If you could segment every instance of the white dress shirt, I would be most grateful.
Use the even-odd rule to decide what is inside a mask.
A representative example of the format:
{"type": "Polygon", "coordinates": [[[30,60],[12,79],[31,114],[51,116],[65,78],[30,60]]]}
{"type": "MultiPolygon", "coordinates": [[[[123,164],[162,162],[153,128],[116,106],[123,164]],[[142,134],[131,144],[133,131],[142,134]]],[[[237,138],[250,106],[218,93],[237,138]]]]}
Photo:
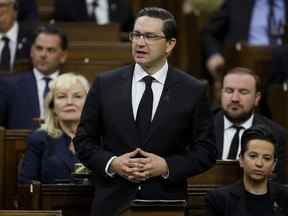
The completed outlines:
{"type": "Polygon", "coordinates": [[[35,68],[34,67],[33,71],[36,81],[38,97],[39,102],[40,114],[40,118],[44,118],[44,101],[43,94],[44,96],[44,91],[46,84],[45,80],[42,78],[46,77],[50,77],[52,81],[53,80],[59,75],[59,71],[57,71],[49,75],[44,75],[39,71],[35,68]]]}
{"type": "MultiPolygon", "coordinates": [[[[236,132],[236,128],[233,127],[234,124],[230,121],[224,116],[224,130],[223,145],[222,160],[227,160],[232,140],[236,132]]],[[[239,132],[239,147],[237,153],[237,158],[238,160],[239,156],[241,145],[240,146],[241,141],[241,137],[244,131],[252,126],[254,117],[254,115],[253,114],[250,118],[240,125],[238,125],[244,128],[239,132]]]]}
{"type": "Polygon", "coordinates": [[[1,40],[3,36],[7,36],[5,37],[9,38],[9,45],[11,57],[10,60],[10,65],[13,65],[15,58],[16,51],[17,47],[17,42],[18,36],[19,26],[17,22],[15,22],[12,27],[8,32],[5,33],[1,33],[0,31],[0,56],[4,47],[4,42],[1,40]]]}
{"type": "Polygon", "coordinates": [[[88,14],[91,15],[94,13],[96,17],[97,23],[97,24],[101,25],[108,24],[109,22],[109,7],[108,0],[97,0],[98,5],[97,5],[96,9],[95,7],[94,9],[92,4],[94,0],[86,0],[87,10],[88,14]]]}
{"type": "MultiPolygon", "coordinates": [[[[138,107],[145,90],[145,83],[142,79],[146,76],[149,75],[139,64],[136,64],[134,70],[132,81],[132,104],[134,120],[136,120],[136,118],[138,107]]],[[[166,61],[162,68],[158,71],[155,73],[151,75],[154,79],[151,85],[152,90],[153,94],[153,104],[151,120],[154,118],[160,99],[164,86],[168,71],[168,65],[167,61],[166,61]]],[[[108,170],[112,161],[117,156],[113,156],[107,163],[105,169],[106,174],[112,177],[115,174],[108,171],[108,170]]]]}

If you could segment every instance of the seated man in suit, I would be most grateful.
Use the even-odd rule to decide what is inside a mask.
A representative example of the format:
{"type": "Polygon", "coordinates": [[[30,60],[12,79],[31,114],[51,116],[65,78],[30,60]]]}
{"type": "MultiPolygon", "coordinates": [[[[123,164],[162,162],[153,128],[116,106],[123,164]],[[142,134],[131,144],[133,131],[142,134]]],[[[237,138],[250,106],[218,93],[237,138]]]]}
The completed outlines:
{"type": "Polygon", "coordinates": [[[258,75],[246,68],[235,68],[227,72],[222,81],[221,102],[222,111],[216,113],[214,121],[216,133],[216,145],[218,148],[218,159],[226,160],[229,159],[237,159],[237,156],[241,149],[239,145],[244,130],[249,128],[254,125],[261,124],[267,125],[267,126],[272,128],[276,136],[279,145],[278,152],[279,159],[276,168],[277,180],[281,181],[285,181],[284,168],[286,137],[286,131],[276,123],[269,119],[259,114],[255,113],[256,107],[258,106],[261,96],[260,87],[261,89],[260,79],[258,75]]]}
{"type": "Polygon", "coordinates": [[[222,5],[218,11],[211,17],[203,32],[204,51],[207,58],[206,65],[209,73],[215,78],[219,76],[217,69],[225,64],[225,60],[223,56],[223,49],[225,45],[234,45],[238,43],[244,43],[252,45],[278,45],[282,44],[281,36],[284,32],[284,26],[288,18],[288,0],[258,0],[254,1],[248,0],[224,0],[222,5]]]}
{"type": "Polygon", "coordinates": [[[28,28],[22,24],[17,22],[17,7],[16,0],[0,0],[0,71],[6,72],[13,71],[14,67],[14,63],[23,59],[27,60],[30,58],[31,38],[32,36],[28,28]]]}
{"type": "Polygon", "coordinates": [[[74,1],[68,0],[58,0],[54,1],[55,15],[55,21],[91,21],[95,22],[100,25],[107,24],[111,22],[119,23],[122,31],[127,32],[132,31],[133,22],[134,20],[130,0],[72,0],[74,1]]]}
{"type": "Polygon", "coordinates": [[[240,165],[243,169],[243,179],[240,181],[234,184],[208,192],[206,197],[207,209],[207,216],[278,216],[288,216],[288,210],[287,202],[288,198],[288,187],[269,182],[269,179],[278,161],[277,148],[277,140],[272,130],[264,125],[256,125],[244,132],[241,142],[240,165]]]}
{"type": "Polygon", "coordinates": [[[174,16],[165,9],[153,7],[143,9],[139,12],[135,22],[133,32],[129,33],[132,46],[132,53],[135,63],[109,72],[103,73],[96,77],[93,87],[89,91],[76,135],[74,139],[75,148],[80,161],[95,173],[94,183],[96,191],[91,215],[111,216],[118,215],[119,211],[125,209],[133,199],[186,199],[187,178],[198,174],[208,169],[215,163],[216,151],[213,129],[213,120],[205,84],[184,72],[177,70],[168,64],[167,58],[171,53],[176,44],[176,22],[174,16]]]}
{"type": "Polygon", "coordinates": [[[31,57],[33,65],[33,70],[8,77],[5,80],[9,86],[4,94],[0,95],[0,97],[4,97],[4,100],[9,101],[5,104],[6,108],[0,108],[5,111],[4,116],[6,116],[5,125],[1,125],[7,128],[20,128],[32,129],[38,126],[38,125],[33,124],[33,118],[43,118],[44,110],[43,102],[45,97],[49,90],[48,85],[49,81],[50,81],[57,77],[60,72],[60,67],[66,60],[68,41],[66,35],[61,31],[52,25],[40,26],[36,32],[31,51],[31,57]]]}

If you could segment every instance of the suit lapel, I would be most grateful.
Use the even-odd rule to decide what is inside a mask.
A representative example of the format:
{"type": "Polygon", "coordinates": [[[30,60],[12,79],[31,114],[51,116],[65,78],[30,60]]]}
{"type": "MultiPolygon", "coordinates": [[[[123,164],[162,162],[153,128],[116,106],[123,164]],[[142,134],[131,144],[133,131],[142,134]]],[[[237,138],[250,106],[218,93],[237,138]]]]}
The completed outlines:
{"type": "Polygon", "coordinates": [[[166,80],[164,86],[160,99],[157,109],[151,124],[151,127],[145,140],[143,144],[147,143],[147,142],[155,130],[156,130],[160,123],[163,118],[168,114],[171,107],[169,106],[172,94],[177,88],[177,84],[179,81],[177,74],[177,72],[170,67],[169,67],[166,80]]]}
{"type": "Polygon", "coordinates": [[[216,133],[215,132],[216,140],[216,146],[218,151],[218,155],[217,159],[221,159],[223,151],[224,139],[224,115],[222,111],[218,111],[220,112],[216,114],[214,121],[214,125],[216,133]]]}
{"type": "Polygon", "coordinates": [[[22,84],[21,93],[25,94],[26,97],[23,97],[23,100],[27,102],[28,104],[29,109],[31,109],[32,117],[39,117],[40,115],[40,110],[39,103],[38,92],[37,88],[36,79],[33,73],[34,72],[29,72],[29,73],[20,83],[21,86],[22,84]]]}
{"type": "Polygon", "coordinates": [[[235,209],[232,210],[237,214],[234,215],[243,216],[247,216],[250,214],[246,211],[247,209],[245,198],[247,196],[245,195],[244,186],[242,181],[238,181],[234,186],[234,187],[230,193],[231,193],[231,199],[232,199],[234,203],[235,209]]]}
{"type": "Polygon", "coordinates": [[[134,69],[134,65],[132,65],[127,68],[125,68],[122,72],[120,82],[117,86],[114,92],[116,92],[119,102],[116,103],[120,105],[117,107],[113,107],[113,109],[118,109],[119,113],[121,113],[120,115],[118,114],[117,118],[119,119],[119,122],[123,122],[122,127],[123,130],[122,133],[127,133],[128,135],[127,131],[129,131],[129,145],[134,148],[139,146],[138,142],[139,144],[138,132],[136,127],[136,123],[134,119],[133,113],[132,100],[132,81],[134,69]]]}
{"type": "Polygon", "coordinates": [[[74,162],[71,153],[68,148],[69,143],[67,143],[68,141],[68,137],[65,136],[67,135],[62,135],[60,138],[56,139],[51,139],[52,146],[53,145],[54,145],[56,150],[55,152],[58,159],[63,162],[65,168],[66,167],[69,171],[73,171],[74,167],[74,162]]]}

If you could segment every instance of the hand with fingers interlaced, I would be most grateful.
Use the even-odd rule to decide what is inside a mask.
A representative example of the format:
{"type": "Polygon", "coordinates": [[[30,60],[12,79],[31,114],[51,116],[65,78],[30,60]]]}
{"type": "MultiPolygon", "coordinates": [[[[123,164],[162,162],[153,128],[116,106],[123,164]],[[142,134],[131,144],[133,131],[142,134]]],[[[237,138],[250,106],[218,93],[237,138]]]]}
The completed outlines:
{"type": "Polygon", "coordinates": [[[157,155],[152,153],[146,152],[140,149],[137,149],[133,151],[122,155],[114,159],[111,164],[112,171],[132,182],[140,182],[145,181],[151,177],[166,176],[168,175],[168,167],[166,161],[161,157],[157,155]]]}

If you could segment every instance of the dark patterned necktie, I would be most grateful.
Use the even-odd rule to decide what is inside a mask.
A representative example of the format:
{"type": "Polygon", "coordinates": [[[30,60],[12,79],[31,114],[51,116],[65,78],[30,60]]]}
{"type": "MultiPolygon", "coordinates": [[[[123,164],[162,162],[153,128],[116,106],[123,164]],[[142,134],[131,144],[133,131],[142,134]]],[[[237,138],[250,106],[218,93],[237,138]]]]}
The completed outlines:
{"type": "Polygon", "coordinates": [[[1,57],[1,69],[5,70],[10,71],[10,66],[11,56],[9,44],[10,41],[8,37],[4,36],[0,39],[2,40],[4,45],[2,50],[1,57]]]}
{"type": "Polygon", "coordinates": [[[43,77],[43,79],[45,82],[45,86],[43,94],[43,95],[44,100],[47,95],[49,91],[49,83],[52,79],[49,77],[43,77]]]}
{"type": "Polygon", "coordinates": [[[232,127],[236,129],[236,131],[231,142],[230,148],[228,156],[228,159],[235,159],[237,158],[237,154],[239,146],[239,134],[242,128],[243,130],[243,127],[239,126],[233,125],[232,127]]]}
{"type": "Polygon", "coordinates": [[[151,121],[152,112],[153,104],[153,94],[151,86],[152,82],[154,79],[154,78],[150,76],[147,76],[143,78],[143,79],[145,83],[145,90],[142,97],[137,111],[136,122],[137,128],[139,132],[141,140],[141,141],[145,141],[144,140],[150,127],[151,121]]]}

